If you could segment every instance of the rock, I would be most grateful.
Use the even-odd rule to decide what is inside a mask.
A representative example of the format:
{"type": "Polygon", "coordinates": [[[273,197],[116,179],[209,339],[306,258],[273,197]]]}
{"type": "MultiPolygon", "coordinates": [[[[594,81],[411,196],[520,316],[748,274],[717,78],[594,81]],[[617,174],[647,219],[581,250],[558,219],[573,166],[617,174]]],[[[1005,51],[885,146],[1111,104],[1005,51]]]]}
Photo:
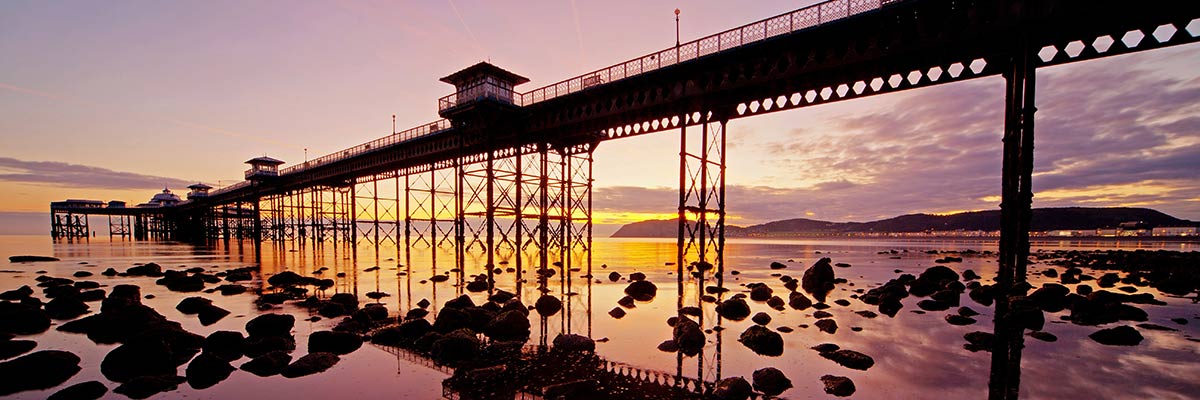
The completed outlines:
{"type": "Polygon", "coordinates": [[[845,307],[850,305],[850,302],[847,300],[843,299],[839,299],[834,301],[835,304],[845,307]]]}
{"type": "Polygon", "coordinates": [[[595,349],[595,341],[585,336],[574,334],[560,334],[554,338],[552,343],[554,351],[566,353],[594,353],[595,349]]]}
{"type": "Polygon", "coordinates": [[[466,329],[460,329],[444,335],[433,342],[430,348],[430,352],[433,359],[438,362],[444,364],[453,364],[474,358],[479,354],[479,350],[482,348],[481,343],[474,333],[466,329]]]}
{"type": "Polygon", "coordinates": [[[491,287],[486,280],[477,280],[466,283],[466,290],[473,293],[482,292],[487,290],[491,287]]]}
{"type": "Polygon", "coordinates": [[[1177,324],[1182,325],[1186,325],[1188,324],[1188,320],[1184,318],[1171,318],[1171,321],[1177,324]]]}
{"type": "Polygon", "coordinates": [[[980,314],[979,313],[969,307],[963,306],[964,307],[960,307],[957,311],[958,315],[960,315],[966,317],[971,317],[975,316],[980,314]]]}
{"type": "Polygon", "coordinates": [[[823,343],[810,348],[819,352],[819,353],[823,353],[836,351],[840,349],[840,346],[832,343],[823,343]]]}
{"type": "Polygon", "coordinates": [[[772,262],[770,265],[770,269],[775,270],[784,269],[788,267],[786,265],[779,262],[772,262]]]}
{"type": "Polygon", "coordinates": [[[614,308],[610,310],[608,314],[615,319],[619,319],[623,318],[626,314],[626,313],[623,308],[619,307],[614,307],[614,308]]]}
{"type": "Polygon", "coordinates": [[[45,315],[53,319],[62,320],[73,319],[87,313],[90,308],[87,304],[75,297],[57,297],[45,304],[45,315]]]}
{"type": "Polygon", "coordinates": [[[105,395],[108,391],[107,387],[99,381],[87,381],[67,387],[49,396],[46,400],[94,400],[99,399],[105,395]]]}
{"type": "Polygon", "coordinates": [[[833,289],[835,276],[829,258],[822,258],[805,271],[801,279],[801,286],[804,291],[814,296],[818,302],[823,302],[827,293],[833,289]]]}
{"type": "Polygon", "coordinates": [[[268,278],[266,283],[278,288],[282,288],[294,286],[300,283],[304,278],[292,271],[283,271],[268,278]]]}
{"type": "Polygon", "coordinates": [[[286,351],[271,351],[241,365],[240,369],[261,377],[266,377],[278,374],[291,362],[292,358],[286,351]]]}
{"type": "Polygon", "coordinates": [[[657,349],[661,351],[671,353],[678,352],[679,349],[674,340],[667,340],[657,345],[657,349]]]}
{"type": "Polygon", "coordinates": [[[824,386],[825,393],[840,397],[846,397],[852,395],[856,390],[853,382],[850,378],[841,376],[825,375],[820,378],[824,386]]]}
{"type": "Polygon", "coordinates": [[[262,337],[271,336],[289,336],[295,322],[295,317],[289,314],[263,314],[247,322],[245,326],[245,330],[249,336],[258,336],[262,337]]]}
{"type": "Polygon", "coordinates": [[[244,355],[245,343],[246,342],[241,332],[229,331],[216,331],[206,337],[202,345],[203,352],[227,361],[234,361],[239,359],[244,355]]]}
{"type": "Polygon", "coordinates": [[[1047,342],[1053,342],[1057,341],[1057,337],[1049,332],[1041,331],[1033,331],[1028,333],[1029,336],[1042,341],[1047,342]]]}
{"type": "Polygon", "coordinates": [[[331,302],[341,304],[345,309],[349,310],[353,310],[358,308],[359,302],[357,298],[354,294],[348,293],[339,293],[331,296],[329,300],[331,302]]]}
{"type": "Polygon", "coordinates": [[[1070,289],[1062,285],[1053,283],[1046,283],[1040,288],[1031,293],[1027,297],[1035,303],[1042,310],[1048,312],[1057,312],[1066,308],[1066,296],[1070,293],[1070,289]]]}
{"type": "Polygon", "coordinates": [[[36,348],[37,344],[35,341],[27,340],[0,340],[0,360],[3,360],[15,357],[28,352],[36,348]]]}
{"type": "Polygon", "coordinates": [[[863,317],[868,318],[876,318],[878,315],[874,312],[867,310],[863,310],[861,311],[856,311],[855,313],[863,317]]]}
{"type": "Polygon", "coordinates": [[[207,353],[202,353],[189,363],[185,371],[185,376],[189,385],[195,389],[202,390],[213,386],[228,378],[235,368],[229,364],[226,360],[207,353]]]}
{"type": "Polygon", "coordinates": [[[753,382],[753,388],[769,396],[776,396],[793,387],[791,381],[779,369],[768,367],[754,371],[752,376],[753,382]]]}
{"type": "Polygon", "coordinates": [[[315,353],[310,353],[298,359],[287,366],[280,371],[280,375],[287,378],[296,378],[323,372],[335,365],[340,359],[336,354],[324,352],[317,352],[315,353]]]}
{"type": "Polygon", "coordinates": [[[753,322],[759,325],[765,325],[769,324],[771,320],[771,316],[763,312],[759,312],[754,315],[751,319],[753,322]]]}
{"type": "Polygon", "coordinates": [[[619,305],[625,308],[635,308],[635,300],[631,297],[627,295],[618,300],[619,305]]]}
{"type": "Polygon", "coordinates": [[[126,270],[126,275],[131,276],[137,276],[160,277],[164,275],[160,265],[153,263],[148,263],[146,264],[132,267],[126,270]]]}
{"type": "Polygon", "coordinates": [[[749,398],[753,390],[750,383],[741,377],[727,377],[717,382],[713,391],[713,397],[722,400],[745,400],[749,398]]]}
{"type": "Polygon", "coordinates": [[[694,355],[699,353],[705,345],[706,341],[705,334],[697,323],[687,318],[680,318],[673,327],[672,336],[677,348],[686,355],[694,355]]]}
{"type": "Polygon", "coordinates": [[[743,332],[738,339],[742,344],[756,353],[756,354],[775,357],[783,354],[783,340],[780,334],[760,325],[752,325],[743,332]]]}
{"type": "Polygon", "coordinates": [[[1033,301],[1024,296],[1011,296],[1009,300],[1009,309],[1006,319],[1018,326],[1035,331],[1039,331],[1044,327],[1045,319],[1043,312],[1033,301]]]}
{"type": "Polygon", "coordinates": [[[235,284],[226,284],[215,287],[222,295],[229,296],[234,295],[241,294],[246,292],[246,287],[241,285],[235,284]]]}
{"type": "Polygon", "coordinates": [[[972,270],[970,269],[966,269],[962,274],[962,279],[970,281],[971,280],[976,280],[981,278],[979,275],[972,270]]]}
{"type": "Polygon", "coordinates": [[[338,355],[343,355],[351,353],[360,348],[363,342],[362,337],[354,333],[326,331],[318,331],[313,333],[309,336],[308,347],[308,353],[332,353],[338,355]]]}
{"type": "Polygon", "coordinates": [[[527,315],[515,310],[511,310],[500,313],[487,324],[484,331],[492,340],[509,341],[523,341],[529,338],[531,325],[527,315]]]}
{"type": "Polygon", "coordinates": [[[105,291],[98,289],[96,290],[89,290],[81,292],[77,298],[81,301],[88,302],[102,301],[105,297],[105,291]]]}
{"type": "Polygon", "coordinates": [[[9,333],[19,335],[30,335],[40,333],[46,331],[49,327],[51,323],[50,319],[40,307],[35,307],[25,304],[20,303],[0,302],[0,333],[9,333]]]}
{"type": "Polygon", "coordinates": [[[10,256],[9,259],[11,263],[24,262],[45,262],[60,261],[58,258],[46,256],[28,255],[18,255],[14,256],[10,256]]]}
{"type": "Polygon", "coordinates": [[[114,393],[121,394],[133,399],[145,399],[159,393],[176,390],[179,384],[185,382],[186,378],[173,375],[144,376],[135,378],[119,386],[113,390],[114,393]]]}
{"type": "Polygon", "coordinates": [[[286,336],[249,336],[246,340],[244,349],[244,353],[247,357],[256,358],[267,353],[274,351],[279,351],[292,352],[296,347],[296,343],[293,336],[290,335],[286,336]]]}
{"type": "Polygon", "coordinates": [[[1100,330],[1089,335],[1089,338],[1101,344],[1113,346],[1133,346],[1139,344],[1144,338],[1135,328],[1128,326],[1117,326],[1117,327],[1100,330]]]}
{"type": "Polygon", "coordinates": [[[100,372],[108,379],[115,382],[126,382],[138,377],[166,375],[174,375],[178,366],[182,365],[192,358],[201,348],[204,338],[175,327],[157,327],[138,334],[109,352],[100,364],[100,372]]]}
{"type": "Polygon", "coordinates": [[[817,310],[819,311],[815,311],[812,315],[814,318],[819,319],[831,318],[832,314],[828,312],[821,310],[817,310]]]}
{"type": "Polygon", "coordinates": [[[793,291],[789,293],[789,306],[797,310],[803,310],[808,308],[813,305],[812,301],[807,297],[801,293],[793,291]]]}
{"type": "Polygon", "coordinates": [[[550,295],[543,295],[535,302],[534,307],[538,314],[544,317],[547,317],[555,315],[562,309],[562,301],[555,297],[550,295]]]}
{"type": "Polygon", "coordinates": [[[631,281],[642,281],[646,279],[646,275],[644,273],[640,272],[635,272],[629,275],[630,282],[631,281]]]}
{"type": "Polygon", "coordinates": [[[820,330],[825,333],[832,334],[836,333],[838,326],[835,320],[831,319],[822,319],[815,322],[814,325],[820,330]]]}
{"type": "Polygon", "coordinates": [[[716,307],[717,314],[726,319],[736,321],[740,321],[750,316],[750,309],[748,305],[743,299],[737,298],[732,298],[719,303],[716,307]]]}
{"type": "Polygon", "coordinates": [[[19,357],[10,361],[0,362],[0,377],[3,377],[5,383],[0,385],[0,396],[5,396],[23,391],[47,389],[61,384],[69,379],[81,370],[79,357],[69,352],[54,350],[43,350],[19,357]]]}
{"type": "Polygon", "coordinates": [[[608,277],[611,282],[615,282],[621,279],[621,274],[618,272],[614,271],[611,271],[608,277]]]}
{"type": "Polygon", "coordinates": [[[657,288],[653,283],[645,280],[639,280],[632,282],[625,288],[624,293],[638,301],[650,301],[656,296],[657,288]]]}
{"type": "Polygon", "coordinates": [[[990,352],[993,346],[995,337],[993,333],[978,331],[965,334],[964,338],[968,343],[963,346],[966,349],[973,352],[976,352],[981,350],[990,352]]]}
{"type": "Polygon", "coordinates": [[[917,304],[919,308],[928,311],[942,311],[946,310],[950,308],[950,304],[941,301],[930,299],[925,299],[927,300],[922,300],[917,304]]]}
{"type": "Polygon", "coordinates": [[[975,319],[966,316],[955,314],[946,314],[945,319],[948,323],[952,325],[961,326],[970,325],[976,323],[975,319]]]}
{"type": "Polygon", "coordinates": [[[770,287],[764,284],[758,284],[752,288],[750,292],[750,296],[751,300],[758,301],[766,301],[772,297],[773,291],[770,287]]]}

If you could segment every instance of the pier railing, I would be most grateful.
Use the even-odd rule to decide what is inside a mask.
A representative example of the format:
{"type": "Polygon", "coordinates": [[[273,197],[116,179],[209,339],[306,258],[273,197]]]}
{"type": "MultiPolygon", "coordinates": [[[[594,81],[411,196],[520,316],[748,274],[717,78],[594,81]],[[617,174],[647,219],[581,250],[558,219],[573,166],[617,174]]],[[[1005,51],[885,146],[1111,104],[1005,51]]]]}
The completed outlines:
{"type": "MultiPolygon", "coordinates": [[[[518,106],[527,106],[593,87],[613,82],[683,62],[722,52],[777,36],[815,27],[865,12],[872,11],[903,0],[829,0],[824,2],[742,26],[571,78],[523,93],[505,91],[505,96],[511,95],[511,102],[518,106]]],[[[303,171],[449,129],[451,124],[448,120],[443,119],[396,133],[334,153],[280,170],[280,175],[294,174],[303,171]]],[[[439,99],[439,111],[456,106],[462,99],[456,93],[439,99]]],[[[236,189],[232,186],[215,192],[220,193],[236,189]]]]}
{"type": "Polygon", "coordinates": [[[718,53],[773,37],[818,26],[865,12],[879,9],[886,5],[898,2],[903,0],[830,0],[821,3],[715,34],[670,48],[607,67],[520,94],[518,105],[525,106],[597,86],[698,58],[718,53]]]}

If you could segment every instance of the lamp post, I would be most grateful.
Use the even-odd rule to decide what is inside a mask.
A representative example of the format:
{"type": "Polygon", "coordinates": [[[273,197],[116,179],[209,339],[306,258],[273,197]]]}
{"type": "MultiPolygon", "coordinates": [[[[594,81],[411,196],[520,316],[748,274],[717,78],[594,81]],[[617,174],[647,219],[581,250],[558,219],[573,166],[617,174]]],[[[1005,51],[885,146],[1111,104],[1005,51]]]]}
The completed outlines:
{"type": "Polygon", "coordinates": [[[680,45],[679,32],[679,22],[680,8],[679,10],[678,8],[674,10],[676,26],[676,46],[677,50],[680,45]]]}
{"type": "Polygon", "coordinates": [[[392,121],[393,135],[397,134],[396,133],[396,116],[394,113],[392,116],[392,121]]]}

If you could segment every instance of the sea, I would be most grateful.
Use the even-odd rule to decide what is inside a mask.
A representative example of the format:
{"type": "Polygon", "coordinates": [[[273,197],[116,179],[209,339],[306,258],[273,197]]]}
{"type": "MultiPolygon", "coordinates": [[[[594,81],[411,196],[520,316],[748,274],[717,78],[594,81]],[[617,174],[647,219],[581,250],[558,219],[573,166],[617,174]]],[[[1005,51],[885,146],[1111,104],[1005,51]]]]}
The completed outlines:
{"type": "MultiPolygon", "coordinates": [[[[944,318],[950,311],[917,313],[916,298],[905,298],[903,309],[894,316],[865,317],[854,312],[876,309],[856,299],[856,290],[873,288],[903,273],[918,274],[933,265],[946,265],[960,273],[969,269],[990,280],[997,272],[995,240],[939,239],[878,239],[728,240],[725,247],[723,285],[733,293],[748,292],[744,285],[761,281],[784,295],[783,275],[800,278],[805,270],[823,257],[848,266],[834,268],[837,277],[847,279],[830,294],[829,310],[840,329],[829,334],[815,328],[814,309],[777,311],[760,302],[749,301],[752,311],[770,314],[769,328],[789,327],[781,357],[759,356],[737,341],[739,334],[755,322],[718,319],[713,304],[702,301],[703,287],[717,284],[713,280],[679,279],[675,239],[595,238],[589,266],[586,257],[576,257],[568,268],[547,280],[546,292],[564,300],[564,311],[543,321],[533,317],[531,343],[552,342],[555,335],[566,332],[597,338],[596,352],[605,359],[647,371],[711,381],[734,376],[750,378],[754,371],[768,366],[781,370],[794,384],[780,398],[826,398],[821,375],[849,376],[857,388],[854,399],[966,399],[987,397],[990,353],[966,351],[964,333],[991,330],[992,310],[962,295],[962,304],[980,312],[975,325],[949,325],[944,318]],[[703,352],[689,358],[657,350],[659,343],[671,339],[672,329],[666,322],[679,304],[700,306],[704,328],[711,329],[703,352]],[[621,319],[610,315],[633,272],[641,272],[659,288],[654,299],[629,308],[621,319]],[[810,348],[826,342],[872,356],[875,365],[864,371],[849,369],[824,358],[810,348]],[[962,262],[937,264],[945,254],[930,252],[964,251],[962,262]],[[780,262],[787,268],[771,269],[771,262],[780,262]],[[622,276],[617,282],[608,278],[613,271],[622,276]],[[843,298],[850,306],[832,305],[843,298]]],[[[81,241],[54,241],[44,236],[0,236],[0,256],[47,255],[61,261],[0,264],[0,292],[34,284],[39,274],[100,282],[104,289],[120,284],[139,284],[147,304],[193,333],[204,335],[220,330],[243,331],[246,321],[266,312],[296,314],[297,358],[305,352],[308,334],[332,328],[340,319],[307,320],[317,312],[292,302],[265,311],[256,306],[253,289],[267,289],[266,278],[283,270],[335,279],[336,285],[319,294],[354,293],[365,303],[369,292],[387,293],[379,301],[394,315],[402,315],[426,298],[434,312],[446,301],[464,294],[481,304],[488,294],[468,292],[461,283],[486,270],[483,254],[471,252],[462,266],[454,265],[452,248],[439,251],[440,264],[433,264],[430,251],[406,257],[395,240],[378,245],[337,243],[221,241],[206,245],[100,237],[81,241]],[[171,292],[147,278],[99,275],[109,267],[119,271],[150,261],[169,269],[202,267],[211,272],[254,265],[260,271],[247,293],[233,296],[203,295],[233,313],[209,327],[174,308],[182,299],[198,294],[171,292]],[[434,284],[429,277],[448,272],[457,279],[434,284]],[[89,278],[71,278],[77,270],[95,273],[89,278]]],[[[1167,305],[1141,305],[1152,323],[1172,330],[1138,329],[1145,339],[1137,346],[1106,346],[1087,337],[1101,328],[1135,323],[1123,322],[1099,327],[1075,325],[1061,319],[1071,311],[1046,314],[1046,330],[1059,338],[1052,343],[1026,337],[1021,361],[1020,396],[1032,399],[1095,398],[1200,399],[1200,308],[1195,297],[1170,296],[1147,286],[1136,290],[1150,293],[1167,305]]],[[[222,399],[247,398],[366,399],[439,399],[444,395],[441,383],[450,373],[384,347],[366,344],[326,372],[301,378],[259,377],[239,370],[215,387],[197,391],[186,384],[155,398],[222,399]]],[[[109,398],[125,398],[110,391],[117,385],[102,376],[99,365],[114,345],[97,345],[82,335],[59,332],[52,327],[46,332],[25,338],[39,342],[36,350],[61,349],[81,356],[83,370],[58,388],[13,394],[12,399],[39,399],[72,384],[98,379],[110,388],[109,398]]],[[[1129,240],[1036,240],[1031,251],[1138,249],[1181,251],[1200,251],[1197,242],[1145,241],[1129,240]]],[[[528,305],[542,295],[534,274],[535,255],[527,255],[520,278],[510,257],[497,265],[496,288],[516,293],[528,305]]],[[[1056,281],[1038,272],[1057,267],[1033,262],[1028,279],[1035,286],[1056,281]]]]}

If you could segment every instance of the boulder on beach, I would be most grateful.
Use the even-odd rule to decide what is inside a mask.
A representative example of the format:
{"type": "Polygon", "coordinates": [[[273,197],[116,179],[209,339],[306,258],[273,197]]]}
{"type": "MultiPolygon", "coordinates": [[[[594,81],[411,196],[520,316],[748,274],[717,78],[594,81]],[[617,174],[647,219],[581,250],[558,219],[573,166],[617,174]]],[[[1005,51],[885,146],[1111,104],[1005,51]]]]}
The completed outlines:
{"type": "Polygon", "coordinates": [[[750,383],[744,377],[727,377],[717,382],[713,390],[713,397],[720,400],[745,400],[749,398],[753,390],[750,383]]]}
{"type": "Polygon", "coordinates": [[[44,305],[45,313],[48,317],[58,320],[64,320],[73,319],[87,313],[91,307],[76,297],[59,297],[51,300],[44,305]]]}
{"type": "Polygon", "coordinates": [[[473,332],[468,329],[459,329],[442,336],[432,343],[430,349],[430,353],[433,359],[438,362],[444,364],[453,364],[474,358],[478,355],[482,345],[480,341],[473,332]]]}
{"type": "Polygon", "coordinates": [[[552,340],[553,351],[563,353],[595,353],[595,341],[588,337],[576,334],[560,334],[552,340]]]}
{"type": "Polygon", "coordinates": [[[245,338],[241,332],[229,331],[216,331],[204,339],[202,346],[203,352],[228,361],[234,361],[240,359],[244,355],[245,345],[245,338]]]}
{"type": "Polygon", "coordinates": [[[831,319],[822,319],[815,322],[814,325],[818,327],[818,329],[825,333],[832,334],[836,333],[838,326],[835,320],[831,319]]]}
{"type": "Polygon", "coordinates": [[[81,360],[78,356],[69,352],[54,350],[43,350],[0,363],[0,377],[3,377],[5,383],[0,385],[0,397],[28,390],[39,390],[58,386],[72,377],[82,369],[79,365],[81,360]]]}
{"type": "Polygon", "coordinates": [[[768,367],[754,371],[752,375],[754,389],[768,396],[776,396],[793,387],[792,383],[783,372],[775,368],[768,367]]]}
{"type": "Polygon", "coordinates": [[[731,298],[720,303],[715,307],[717,314],[724,318],[735,321],[740,321],[750,316],[751,311],[747,303],[742,298],[731,298]]]}
{"type": "Polygon", "coordinates": [[[820,378],[824,386],[825,393],[840,397],[846,397],[852,395],[856,390],[853,381],[848,377],[829,375],[825,375],[820,378]]]}
{"type": "Polygon", "coordinates": [[[830,258],[822,258],[806,270],[801,279],[801,288],[806,292],[814,296],[818,302],[824,302],[827,293],[833,289],[835,277],[830,258]]]}
{"type": "Polygon", "coordinates": [[[632,282],[625,288],[624,293],[638,301],[650,301],[656,296],[657,288],[653,283],[645,280],[638,280],[632,282]]]}
{"type": "Polygon", "coordinates": [[[545,317],[556,315],[562,308],[562,302],[557,297],[550,295],[543,295],[535,301],[534,307],[538,314],[545,317]]]}
{"type": "Polygon", "coordinates": [[[742,344],[756,353],[756,354],[775,357],[783,354],[783,341],[782,336],[778,333],[760,325],[752,325],[743,332],[738,339],[742,344]]]}
{"type": "Polygon", "coordinates": [[[0,338],[0,360],[4,360],[15,357],[28,352],[37,347],[37,343],[35,341],[27,340],[15,340],[0,338]]]}
{"type": "Polygon", "coordinates": [[[228,361],[208,353],[201,353],[190,362],[185,371],[185,375],[187,382],[192,388],[200,390],[214,386],[228,378],[235,369],[228,361]]]}
{"type": "Polygon", "coordinates": [[[973,352],[982,351],[991,351],[994,343],[995,337],[993,333],[980,331],[976,331],[965,334],[964,338],[967,342],[963,347],[968,350],[973,352]]]}
{"type": "Polygon", "coordinates": [[[763,312],[759,312],[754,315],[751,319],[753,322],[759,325],[766,325],[770,323],[772,319],[770,315],[763,312]]]}
{"type": "Polygon", "coordinates": [[[531,333],[530,329],[531,325],[528,316],[516,310],[508,310],[500,313],[488,323],[484,331],[492,340],[509,341],[523,341],[528,339],[531,333]]]}
{"type": "Polygon", "coordinates": [[[245,330],[249,336],[258,336],[262,337],[269,336],[289,336],[295,322],[295,317],[289,314],[263,314],[247,322],[245,326],[245,330]]]}
{"type": "Polygon", "coordinates": [[[145,376],[138,377],[122,384],[113,390],[114,393],[121,394],[133,399],[145,399],[160,393],[176,390],[180,384],[187,380],[184,378],[172,374],[168,375],[145,376]]]}
{"type": "Polygon", "coordinates": [[[346,332],[322,331],[313,332],[309,337],[308,348],[309,353],[331,353],[339,355],[343,355],[351,353],[359,349],[363,342],[362,337],[357,334],[346,332]]]}
{"type": "Polygon", "coordinates": [[[310,353],[296,360],[282,369],[280,375],[287,378],[297,378],[323,372],[335,365],[340,359],[336,354],[324,352],[319,352],[315,353],[310,353]]]}
{"type": "Polygon", "coordinates": [[[266,377],[276,375],[291,362],[292,356],[284,351],[277,350],[269,352],[253,359],[241,365],[240,369],[261,377],[266,377]]]}
{"type": "Polygon", "coordinates": [[[821,352],[820,355],[825,358],[833,361],[845,367],[858,370],[866,370],[874,365],[874,361],[871,357],[856,351],[845,349],[839,349],[833,351],[821,352]]]}
{"type": "Polygon", "coordinates": [[[1118,326],[1111,328],[1103,329],[1090,334],[1089,338],[1101,344],[1113,346],[1134,346],[1140,344],[1144,338],[1135,328],[1128,326],[1118,326]]]}
{"type": "Polygon", "coordinates": [[[802,293],[793,291],[789,293],[789,300],[788,305],[794,309],[799,310],[803,310],[808,308],[813,305],[812,301],[806,296],[802,293]]]}
{"type": "Polygon", "coordinates": [[[21,303],[0,302],[0,333],[8,333],[20,335],[29,335],[43,332],[47,330],[51,324],[51,320],[41,308],[21,303]]]}
{"type": "Polygon", "coordinates": [[[108,379],[115,382],[126,382],[138,377],[164,375],[174,375],[178,366],[182,365],[192,358],[202,347],[204,337],[177,328],[159,327],[139,333],[108,353],[100,364],[100,372],[108,379]]]}
{"type": "Polygon", "coordinates": [[[96,381],[87,381],[70,386],[60,390],[49,396],[46,400],[94,400],[99,399],[108,393],[108,389],[103,383],[96,381]]]}
{"type": "Polygon", "coordinates": [[[48,256],[28,255],[17,255],[15,256],[10,256],[9,258],[10,262],[14,263],[21,262],[46,262],[61,261],[57,258],[48,256]]]}
{"type": "Polygon", "coordinates": [[[705,344],[706,340],[704,332],[696,322],[688,318],[684,317],[679,319],[673,327],[672,336],[677,348],[686,355],[693,355],[698,354],[705,344]]]}

